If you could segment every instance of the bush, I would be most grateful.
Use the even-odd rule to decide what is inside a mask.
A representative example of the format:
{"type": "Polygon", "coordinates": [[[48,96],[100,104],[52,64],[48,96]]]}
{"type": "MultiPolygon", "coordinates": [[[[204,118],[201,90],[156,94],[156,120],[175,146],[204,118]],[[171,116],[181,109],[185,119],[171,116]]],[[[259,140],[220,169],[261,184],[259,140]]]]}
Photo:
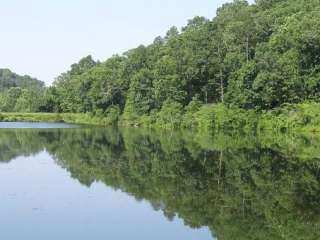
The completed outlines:
{"type": "Polygon", "coordinates": [[[182,121],[183,109],[182,105],[180,103],[170,100],[166,100],[168,101],[165,101],[162,107],[160,112],[157,115],[157,119],[156,123],[159,127],[167,129],[172,129],[181,127],[180,126],[182,121]]]}
{"type": "Polygon", "coordinates": [[[105,113],[105,124],[108,125],[114,125],[118,123],[120,117],[121,111],[119,106],[112,106],[108,108],[105,113]]]}
{"type": "Polygon", "coordinates": [[[213,104],[209,105],[205,105],[201,107],[199,111],[194,114],[195,118],[195,124],[200,131],[237,131],[241,132],[254,131],[257,129],[259,118],[259,114],[258,114],[252,110],[245,110],[238,108],[229,108],[222,104],[213,104]]]}
{"type": "Polygon", "coordinates": [[[199,97],[194,97],[190,103],[185,107],[185,113],[183,117],[182,124],[183,127],[186,128],[193,128],[197,127],[197,122],[195,117],[195,113],[198,112],[203,104],[198,98],[199,97]]]}

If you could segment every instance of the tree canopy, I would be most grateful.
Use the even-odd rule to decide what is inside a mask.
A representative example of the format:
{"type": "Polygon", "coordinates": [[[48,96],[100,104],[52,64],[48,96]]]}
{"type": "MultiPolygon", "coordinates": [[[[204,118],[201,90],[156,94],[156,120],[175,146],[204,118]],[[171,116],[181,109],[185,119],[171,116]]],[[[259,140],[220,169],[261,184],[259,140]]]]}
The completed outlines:
{"type": "MultiPolygon", "coordinates": [[[[181,106],[183,111],[195,98],[203,104],[213,104],[222,103],[227,106],[258,110],[270,110],[288,103],[299,103],[307,101],[319,101],[320,79],[320,9],[319,0],[257,0],[255,4],[250,4],[244,0],[236,0],[221,6],[212,20],[197,16],[189,20],[186,26],[180,29],[172,26],[164,37],[156,37],[152,44],[139,46],[120,55],[115,55],[103,62],[96,61],[89,55],[71,66],[71,70],[61,74],[50,88],[46,90],[38,111],[89,113],[105,115],[115,108],[127,120],[143,116],[151,116],[167,107],[169,102],[176,106],[181,106]]],[[[17,106],[16,111],[23,108],[17,106]]]]}

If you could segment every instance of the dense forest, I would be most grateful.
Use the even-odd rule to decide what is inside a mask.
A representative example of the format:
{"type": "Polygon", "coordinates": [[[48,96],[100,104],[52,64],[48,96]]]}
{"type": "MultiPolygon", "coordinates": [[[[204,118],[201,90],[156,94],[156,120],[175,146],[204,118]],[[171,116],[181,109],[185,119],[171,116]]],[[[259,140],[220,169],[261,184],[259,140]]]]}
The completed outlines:
{"type": "Polygon", "coordinates": [[[2,92],[10,89],[11,88],[18,87],[24,89],[35,89],[44,87],[44,83],[41,81],[37,79],[31,77],[27,75],[23,76],[18,75],[18,74],[12,72],[8,69],[0,69],[0,92],[2,92]]]}
{"type": "Polygon", "coordinates": [[[13,72],[8,69],[0,69],[0,111],[5,111],[9,112],[16,111],[40,111],[39,105],[41,101],[37,97],[44,89],[44,82],[26,75],[25,76],[21,76],[13,72]]]}
{"type": "Polygon", "coordinates": [[[36,98],[25,89],[18,93],[20,97],[16,98],[16,88],[7,90],[1,97],[0,108],[5,111],[85,113],[112,119],[110,121],[119,121],[138,124],[151,123],[178,125],[183,121],[187,125],[192,125],[197,114],[216,109],[223,111],[227,109],[240,109],[257,112],[278,108],[288,104],[295,104],[319,101],[320,77],[320,0],[256,0],[255,5],[243,0],[235,0],[231,3],[227,3],[218,9],[216,15],[212,20],[201,17],[196,17],[188,21],[187,25],[181,29],[171,27],[165,36],[156,37],[153,43],[147,46],[139,46],[120,55],[115,55],[103,62],[95,61],[90,55],[72,65],[70,70],[60,75],[50,87],[39,90],[36,98]],[[11,90],[17,104],[6,104],[11,97],[11,90]]]}

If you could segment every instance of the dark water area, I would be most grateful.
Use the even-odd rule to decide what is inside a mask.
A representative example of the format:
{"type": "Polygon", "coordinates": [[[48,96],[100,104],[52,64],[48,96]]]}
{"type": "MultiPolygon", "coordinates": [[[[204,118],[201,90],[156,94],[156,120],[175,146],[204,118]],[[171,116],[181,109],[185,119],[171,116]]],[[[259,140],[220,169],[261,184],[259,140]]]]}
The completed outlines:
{"type": "Polygon", "coordinates": [[[32,124],[12,123],[10,130],[1,123],[0,128],[0,238],[13,240],[18,239],[131,239],[206,240],[219,239],[223,240],[244,239],[320,239],[320,233],[320,142],[318,138],[278,136],[268,137],[217,135],[199,136],[189,132],[159,132],[148,130],[128,128],[124,129],[75,127],[71,125],[32,124]]]}

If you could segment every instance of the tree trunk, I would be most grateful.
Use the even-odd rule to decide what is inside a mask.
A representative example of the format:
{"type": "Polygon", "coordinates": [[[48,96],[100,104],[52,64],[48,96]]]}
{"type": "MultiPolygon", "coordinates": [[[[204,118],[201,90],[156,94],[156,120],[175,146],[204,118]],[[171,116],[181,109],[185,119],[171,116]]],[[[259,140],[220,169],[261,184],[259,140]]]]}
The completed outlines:
{"type": "Polygon", "coordinates": [[[221,52],[220,45],[218,45],[218,55],[220,59],[220,71],[219,73],[220,77],[219,75],[220,81],[220,92],[221,102],[224,103],[224,88],[223,73],[223,68],[222,70],[223,63],[222,56],[221,52]]]}
{"type": "Polygon", "coordinates": [[[249,61],[249,37],[247,34],[246,39],[246,54],[247,64],[249,61]]]}
{"type": "Polygon", "coordinates": [[[222,68],[220,68],[220,90],[221,102],[224,103],[224,88],[223,75],[222,68]]]}
{"type": "Polygon", "coordinates": [[[205,91],[205,103],[208,104],[208,91],[206,86],[205,91]]]}
{"type": "Polygon", "coordinates": [[[222,173],[222,169],[223,155],[223,150],[221,150],[219,160],[219,170],[218,183],[218,187],[220,187],[220,180],[222,173]]]}

